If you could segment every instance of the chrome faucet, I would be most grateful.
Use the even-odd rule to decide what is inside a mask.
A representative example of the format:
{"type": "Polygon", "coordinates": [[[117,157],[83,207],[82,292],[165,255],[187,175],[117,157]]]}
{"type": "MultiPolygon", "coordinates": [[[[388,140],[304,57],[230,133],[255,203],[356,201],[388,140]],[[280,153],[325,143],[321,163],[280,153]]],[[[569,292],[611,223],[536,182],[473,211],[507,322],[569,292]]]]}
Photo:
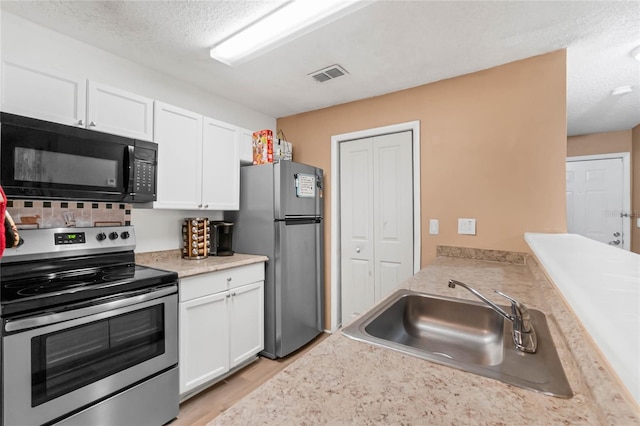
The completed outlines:
{"type": "Polygon", "coordinates": [[[529,353],[535,353],[537,348],[537,339],[535,331],[530,321],[530,316],[526,306],[515,299],[499,291],[495,290],[493,291],[509,300],[511,304],[512,315],[507,314],[502,308],[492,302],[475,289],[461,282],[450,279],[448,283],[449,288],[454,288],[458,285],[465,288],[483,301],[496,312],[513,323],[513,339],[516,349],[529,353]]]}

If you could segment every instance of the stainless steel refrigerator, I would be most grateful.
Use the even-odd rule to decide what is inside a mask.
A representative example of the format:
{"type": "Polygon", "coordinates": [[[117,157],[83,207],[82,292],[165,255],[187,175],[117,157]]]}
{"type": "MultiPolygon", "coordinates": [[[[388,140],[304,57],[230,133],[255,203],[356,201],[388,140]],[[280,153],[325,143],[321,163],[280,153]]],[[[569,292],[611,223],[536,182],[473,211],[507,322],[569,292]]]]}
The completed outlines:
{"type": "Polygon", "coordinates": [[[323,244],[323,170],[312,166],[290,161],[283,161],[273,164],[241,167],[240,179],[240,211],[225,213],[225,220],[234,222],[233,237],[233,251],[242,253],[266,255],[269,259],[266,266],[265,287],[265,349],[261,354],[273,359],[286,356],[303,346],[322,332],[324,321],[324,267],[323,244]]]}

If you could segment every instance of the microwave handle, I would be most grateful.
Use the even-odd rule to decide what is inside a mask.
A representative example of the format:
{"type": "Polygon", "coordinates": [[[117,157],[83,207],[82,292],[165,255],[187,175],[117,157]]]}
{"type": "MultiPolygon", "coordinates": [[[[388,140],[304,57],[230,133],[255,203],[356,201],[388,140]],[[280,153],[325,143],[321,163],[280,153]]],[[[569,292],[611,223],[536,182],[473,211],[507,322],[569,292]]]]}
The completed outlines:
{"type": "Polygon", "coordinates": [[[126,182],[125,189],[127,194],[132,194],[134,191],[134,181],[135,153],[135,149],[134,145],[129,145],[125,148],[124,181],[126,182]]]}

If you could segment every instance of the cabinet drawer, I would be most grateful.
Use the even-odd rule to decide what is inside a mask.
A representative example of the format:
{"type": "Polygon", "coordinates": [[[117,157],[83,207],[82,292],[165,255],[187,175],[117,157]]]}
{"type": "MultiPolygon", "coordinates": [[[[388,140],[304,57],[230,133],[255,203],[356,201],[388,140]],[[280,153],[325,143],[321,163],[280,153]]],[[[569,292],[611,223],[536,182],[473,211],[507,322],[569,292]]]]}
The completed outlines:
{"type": "Polygon", "coordinates": [[[243,285],[264,280],[264,262],[258,263],[189,277],[181,278],[179,286],[180,302],[191,300],[200,297],[213,294],[243,285]]]}
{"type": "Polygon", "coordinates": [[[217,272],[223,274],[225,279],[229,284],[229,289],[255,282],[264,280],[265,266],[263,262],[253,264],[217,272]]]}

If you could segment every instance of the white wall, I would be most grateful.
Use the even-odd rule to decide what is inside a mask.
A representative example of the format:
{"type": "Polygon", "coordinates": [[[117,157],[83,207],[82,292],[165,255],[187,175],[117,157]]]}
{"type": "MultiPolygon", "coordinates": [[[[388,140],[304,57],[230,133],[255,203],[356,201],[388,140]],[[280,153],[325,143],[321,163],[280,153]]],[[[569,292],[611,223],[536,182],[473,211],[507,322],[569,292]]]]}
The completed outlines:
{"type": "MultiPolygon", "coordinates": [[[[276,129],[276,119],[226,99],[207,92],[202,89],[169,76],[38,25],[12,14],[2,11],[0,19],[0,57],[92,80],[181,107],[213,118],[249,129],[276,129]]],[[[204,216],[213,219],[222,219],[222,212],[172,211],[147,210],[134,207],[132,218],[138,239],[137,252],[176,249],[181,246],[180,225],[184,217],[204,216]]]]}
{"type": "Polygon", "coordinates": [[[136,249],[137,253],[181,248],[182,240],[182,223],[186,217],[205,217],[211,220],[223,220],[223,213],[218,211],[210,211],[206,212],[200,211],[166,210],[157,210],[134,208],[132,211],[132,222],[135,228],[137,242],[136,249]]]}

